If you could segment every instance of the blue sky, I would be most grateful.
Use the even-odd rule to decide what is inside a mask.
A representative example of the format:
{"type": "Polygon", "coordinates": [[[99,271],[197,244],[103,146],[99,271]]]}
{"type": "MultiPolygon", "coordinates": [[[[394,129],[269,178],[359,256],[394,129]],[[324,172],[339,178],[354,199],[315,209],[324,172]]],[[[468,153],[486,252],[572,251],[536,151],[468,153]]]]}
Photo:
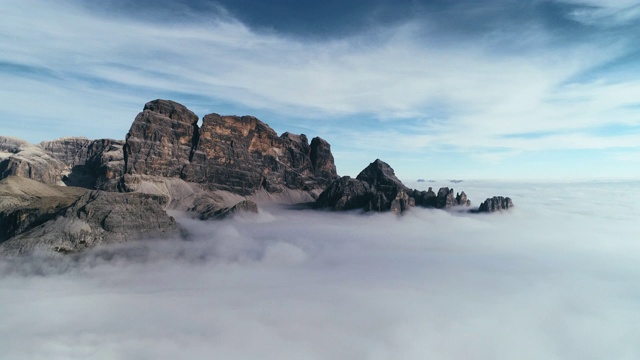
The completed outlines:
{"type": "Polygon", "coordinates": [[[401,179],[505,179],[640,178],[640,28],[640,0],[569,0],[533,1],[497,0],[425,1],[355,0],[351,1],[237,0],[209,1],[84,1],[4,0],[0,5],[0,133],[34,142],[65,136],[124,138],[133,119],[147,101],[158,98],[178,100],[201,116],[212,112],[256,116],[280,133],[287,131],[322,137],[331,142],[340,175],[355,175],[377,157],[389,162],[401,179]]]}

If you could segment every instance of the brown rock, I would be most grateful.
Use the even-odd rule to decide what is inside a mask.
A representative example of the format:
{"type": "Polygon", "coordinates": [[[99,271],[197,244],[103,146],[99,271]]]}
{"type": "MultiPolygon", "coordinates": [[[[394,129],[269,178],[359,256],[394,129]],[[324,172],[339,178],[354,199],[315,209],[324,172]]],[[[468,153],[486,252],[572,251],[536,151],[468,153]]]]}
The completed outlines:
{"type": "Polygon", "coordinates": [[[192,112],[182,105],[169,100],[156,100],[146,103],[143,110],[135,119],[127,135],[124,147],[125,173],[132,175],[150,175],[162,177],[181,177],[184,167],[190,163],[192,150],[197,145],[198,137],[198,117],[192,112]]]}
{"type": "Polygon", "coordinates": [[[137,116],[127,137],[125,148],[125,160],[126,166],[123,188],[128,191],[141,189],[144,176],[163,177],[177,177],[187,182],[201,184],[210,190],[223,190],[242,195],[250,195],[262,189],[272,192],[279,192],[289,189],[311,191],[322,189],[337,177],[329,144],[317,137],[311,147],[306,136],[287,133],[280,136],[266,124],[252,116],[223,116],[216,114],[205,115],[201,129],[197,124],[197,116],[181,105],[163,100],[157,100],[146,104],[143,112],[137,116]]]}
{"type": "Polygon", "coordinates": [[[90,140],[80,137],[72,137],[42,142],[38,145],[49,155],[64,164],[62,180],[67,186],[76,186],[91,189],[97,189],[115,191],[123,173],[124,164],[123,147],[124,141],[113,140],[109,139],[90,140]]]}

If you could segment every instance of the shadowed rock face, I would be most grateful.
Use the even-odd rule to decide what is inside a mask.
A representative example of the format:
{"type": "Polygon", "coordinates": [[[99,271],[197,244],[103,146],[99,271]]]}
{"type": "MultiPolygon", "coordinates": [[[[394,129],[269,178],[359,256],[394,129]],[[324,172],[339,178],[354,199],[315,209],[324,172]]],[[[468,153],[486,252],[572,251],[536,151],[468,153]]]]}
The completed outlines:
{"type": "Polygon", "coordinates": [[[175,177],[188,182],[202,184],[210,190],[223,190],[242,195],[250,195],[262,189],[272,192],[280,192],[286,189],[310,191],[324,188],[338,177],[328,143],[320,138],[313,139],[310,145],[306,136],[286,133],[280,136],[266,124],[252,116],[224,116],[212,114],[204,116],[202,127],[197,126],[197,116],[180,104],[164,100],[155,100],[145,105],[144,111],[137,116],[127,137],[125,148],[126,169],[123,184],[125,190],[135,190],[140,176],[175,177]]]}
{"type": "Polygon", "coordinates": [[[337,174],[333,156],[331,152],[330,145],[327,141],[319,137],[316,137],[312,139],[310,146],[310,159],[314,175],[319,184],[327,185],[337,178],[337,174]]]}
{"type": "Polygon", "coordinates": [[[123,173],[124,166],[123,147],[124,141],[107,139],[91,140],[79,137],[72,137],[42,142],[39,145],[47,154],[64,164],[64,170],[62,180],[64,185],[111,191],[116,191],[118,183],[123,173]]]}
{"type": "Polygon", "coordinates": [[[115,191],[123,172],[124,163],[122,149],[124,142],[109,139],[91,140],[79,137],[72,137],[43,142],[37,145],[31,144],[21,140],[4,137],[0,137],[0,179],[13,175],[23,177],[53,185],[64,185],[96,189],[115,191]]]}
{"type": "Polygon", "coordinates": [[[366,211],[391,211],[400,213],[415,205],[414,199],[408,195],[408,190],[396,176],[392,168],[386,163],[377,159],[361,172],[355,179],[345,176],[333,182],[318,198],[315,204],[316,208],[330,208],[336,210],[364,209],[366,211]]]}
{"type": "Polygon", "coordinates": [[[18,139],[7,137],[0,137],[0,179],[13,175],[27,178],[49,184],[61,184],[62,177],[65,167],[64,163],[52,157],[48,154],[40,147],[18,139]]]}
{"type": "Polygon", "coordinates": [[[482,203],[476,212],[485,212],[489,213],[499,211],[506,210],[514,206],[512,201],[509,197],[495,196],[491,198],[488,198],[482,203]]]}
{"type": "Polygon", "coordinates": [[[417,206],[447,209],[460,205],[469,206],[470,202],[464,192],[454,195],[454,190],[447,187],[440,188],[437,195],[430,187],[428,191],[420,191],[407,188],[395,175],[394,170],[386,163],[377,159],[361,172],[355,179],[345,176],[333,182],[318,198],[315,204],[316,208],[330,208],[336,210],[362,209],[366,211],[390,211],[400,213],[412,207],[417,206]]]}
{"type": "Polygon", "coordinates": [[[305,135],[285,133],[280,136],[266,124],[251,116],[222,116],[213,113],[204,117],[202,127],[198,127],[198,116],[182,105],[168,100],[155,100],[145,104],[142,112],[137,115],[124,142],[109,139],[91,140],[84,138],[64,138],[33,145],[17,139],[0,137],[0,179],[12,175],[22,176],[49,184],[58,184],[111,191],[144,192],[151,191],[166,179],[177,179],[200,185],[206,190],[224,190],[241,195],[251,195],[263,189],[271,193],[279,193],[289,189],[309,192],[314,197],[330,183],[338,178],[330,146],[325,140],[315,137],[310,143],[305,135]]]}

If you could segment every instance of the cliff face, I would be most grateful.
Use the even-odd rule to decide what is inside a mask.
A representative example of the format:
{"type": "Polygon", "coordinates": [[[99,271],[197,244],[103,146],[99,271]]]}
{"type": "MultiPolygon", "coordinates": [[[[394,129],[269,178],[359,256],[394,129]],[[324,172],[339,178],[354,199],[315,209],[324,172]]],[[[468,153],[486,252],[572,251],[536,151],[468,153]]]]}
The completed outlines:
{"type": "Polygon", "coordinates": [[[51,185],[63,185],[115,191],[120,178],[122,176],[124,163],[123,159],[122,148],[125,142],[107,139],[93,140],[77,137],[64,138],[50,141],[46,141],[36,145],[17,139],[6,137],[0,137],[0,179],[13,175],[27,178],[51,185]]]}
{"type": "Polygon", "coordinates": [[[321,190],[338,177],[328,143],[321,138],[314,138],[310,145],[306,136],[286,133],[280,136],[266,124],[252,116],[224,116],[212,114],[204,116],[202,127],[197,126],[198,117],[180,104],[165,100],[156,100],[146,104],[142,113],[137,116],[127,136],[125,147],[125,174],[123,184],[125,190],[138,190],[140,182],[149,177],[161,177],[178,178],[187,182],[201,184],[209,190],[223,190],[242,195],[249,195],[263,189],[269,192],[279,192],[289,189],[308,191],[321,190]]]}
{"type": "Polygon", "coordinates": [[[362,209],[366,211],[391,211],[400,213],[415,205],[415,200],[409,196],[410,190],[396,177],[392,168],[386,163],[377,159],[359,173],[355,180],[346,176],[334,182],[321,194],[315,204],[316,208],[330,208],[336,210],[362,209]]]}
{"type": "Polygon", "coordinates": [[[35,145],[14,138],[0,137],[0,179],[13,175],[25,177],[48,184],[56,184],[111,191],[163,193],[171,198],[176,179],[194,185],[194,191],[222,190],[245,196],[264,190],[270,193],[279,193],[289,189],[317,194],[338,177],[330,147],[326,141],[318,137],[309,142],[307,136],[285,133],[280,136],[266,124],[252,116],[225,116],[210,114],[203,118],[202,127],[198,126],[198,116],[182,105],[169,100],[156,100],[147,103],[135,119],[124,141],[106,139],[66,138],[43,142],[35,145]]]}
{"type": "Polygon", "coordinates": [[[0,137],[0,179],[13,175],[27,178],[48,184],[61,184],[65,164],[46,153],[41,147],[29,143],[25,141],[9,137],[0,137]]]}
{"type": "Polygon", "coordinates": [[[39,146],[49,155],[63,164],[63,175],[61,179],[67,186],[73,186],[111,191],[116,191],[119,180],[123,173],[124,161],[122,149],[124,141],[107,139],[91,140],[79,137],[73,137],[41,142],[39,146]]]}
{"type": "Polygon", "coordinates": [[[124,147],[125,165],[124,173],[130,175],[149,175],[161,177],[177,177],[181,178],[186,166],[190,164],[190,157],[194,140],[197,141],[197,128],[198,117],[184,106],[174,102],[156,100],[146,104],[142,112],[137,115],[126,137],[126,143],[124,147]]]}

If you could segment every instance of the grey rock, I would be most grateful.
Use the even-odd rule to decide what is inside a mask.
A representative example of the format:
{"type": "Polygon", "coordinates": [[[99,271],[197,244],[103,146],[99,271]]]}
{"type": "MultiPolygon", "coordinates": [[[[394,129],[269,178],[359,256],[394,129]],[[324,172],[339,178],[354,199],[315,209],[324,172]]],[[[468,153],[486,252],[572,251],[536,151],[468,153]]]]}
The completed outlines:
{"type": "Polygon", "coordinates": [[[200,219],[203,220],[214,219],[219,220],[229,218],[237,214],[242,213],[258,213],[258,207],[256,203],[252,201],[248,200],[244,200],[230,207],[218,208],[212,208],[208,211],[201,213],[200,219]]]}
{"type": "Polygon", "coordinates": [[[116,191],[124,168],[123,141],[108,139],[90,140],[80,137],[72,137],[42,142],[38,145],[49,155],[64,164],[64,174],[61,179],[66,185],[111,191],[116,191]]]}
{"type": "Polygon", "coordinates": [[[447,187],[440,188],[437,194],[429,187],[428,191],[422,191],[414,190],[411,194],[414,198],[417,206],[425,207],[429,208],[448,209],[459,205],[468,206],[470,205],[470,201],[464,192],[459,193],[454,196],[454,190],[447,187]]]}
{"type": "Polygon", "coordinates": [[[470,201],[464,192],[454,195],[454,190],[447,187],[440,188],[437,194],[429,187],[428,191],[421,191],[407,188],[395,175],[394,170],[386,163],[377,159],[361,172],[355,179],[345,176],[333,182],[320,195],[314,205],[317,208],[327,208],[335,210],[341,210],[362,209],[366,211],[389,211],[401,213],[415,206],[443,209],[450,209],[458,205],[469,206],[470,201]]]}
{"type": "Polygon", "coordinates": [[[333,156],[331,152],[330,144],[319,136],[312,139],[310,146],[310,155],[311,166],[316,180],[320,186],[324,187],[329,184],[334,180],[337,179],[337,174],[333,156]]]}
{"type": "Polygon", "coordinates": [[[477,211],[481,213],[485,212],[488,213],[499,211],[506,210],[514,206],[512,200],[508,197],[499,196],[495,196],[491,198],[487,198],[484,202],[482,202],[477,211]]]}
{"type": "Polygon", "coordinates": [[[272,192],[281,192],[288,188],[309,191],[323,189],[337,177],[329,143],[319,138],[313,139],[310,145],[306,136],[285,133],[280,136],[266,124],[251,116],[224,116],[212,114],[204,116],[201,128],[197,124],[197,116],[181,105],[167,100],[156,100],[146,104],[144,110],[136,118],[129,132],[125,146],[125,173],[123,179],[123,189],[127,191],[139,190],[146,176],[179,178],[187,182],[201,184],[210,190],[223,190],[242,195],[250,195],[262,189],[272,192]]]}
{"type": "Polygon", "coordinates": [[[315,203],[315,208],[330,208],[334,210],[343,210],[362,209],[366,207],[375,192],[368,183],[348,176],[344,176],[330,184],[320,195],[315,203]]]}
{"type": "Polygon", "coordinates": [[[166,202],[165,198],[146,194],[132,193],[117,193],[69,187],[52,186],[25,179],[11,177],[0,182],[0,193],[4,199],[0,206],[0,223],[7,233],[0,240],[0,254],[24,254],[36,250],[50,250],[62,252],[76,252],[96,245],[148,238],[178,237],[179,230],[175,220],[164,211],[162,205],[166,202]]]}
{"type": "Polygon", "coordinates": [[[366,211],[391,211],[400,213],[415,205],[414,199],[408,194],[412,191],[405,187],[395,174],[392,168],[386,163],[377,158],[354,179],[345,176],[331,183],[327,189],[321,193],[315,204],[315,208],[330,208],[336,210],[364,209],[366,211]]]}
{"type": "Polygon", "coordinates": [[[47,154],[42,148],[19,139],[0,136],[0,180],[10,176],[18,176],[27,178],[49,184],[61,184],[61,182],[65,165],[61,162],[47,154]]]}
{"type": "Polygon", "coordinates": [[[0,230],[0,243],[55,218],[59,213],[73,204],[81,196],[86,192],[83,188],[52,186],[23,177],[10,176],[0,181],[0,230]]]}
{"type": "Polygon", "coordinates": [[[429,186],[428,191],[413,190],[411,195],[415,200],[416,206],[429,207],[436,207],[437,203],[437,197],[436,193],[431,189],[433,188],[429,186]]]}
{"type": "Polygon", "coordinates": [[[225,199],[215,192],[205,192],[193,202],[193,206],[188,209],[187,212],[195,215],[202,220],[215,219],[223,219],[231,216],[237,213],[245,212],[250,213],[258,213],[258,207],[256,203],[250,200],[244,200],[236,202],[232,206],[228,206],[229,202],[229,199],[225,199]]]}

